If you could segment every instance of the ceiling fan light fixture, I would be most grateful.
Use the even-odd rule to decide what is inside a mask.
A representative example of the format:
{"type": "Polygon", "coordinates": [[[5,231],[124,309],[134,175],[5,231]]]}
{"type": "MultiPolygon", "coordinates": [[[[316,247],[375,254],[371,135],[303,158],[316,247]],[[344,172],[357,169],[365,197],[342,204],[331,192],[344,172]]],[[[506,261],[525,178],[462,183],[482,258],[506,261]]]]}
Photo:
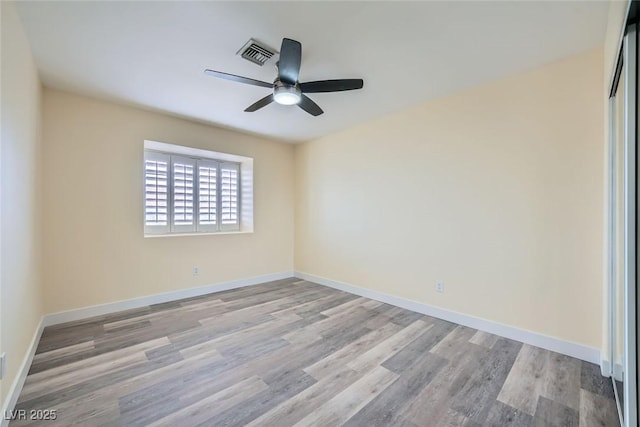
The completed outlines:
{"type": "Polygon", "coordinates": [[[298,104],[301,99],[301,91],[295,86],[291,86],[277,85],[274,91],[274,101],[279,104],[284,105],[291,105],[298,104]]]}
{"type": "Polygon", "coordinates": [[[274,99],[278,104],[285,105],[293,105],[299,103],[301,98],[298,94],[290,92],[279,92],[274,95],[274,99]]]}

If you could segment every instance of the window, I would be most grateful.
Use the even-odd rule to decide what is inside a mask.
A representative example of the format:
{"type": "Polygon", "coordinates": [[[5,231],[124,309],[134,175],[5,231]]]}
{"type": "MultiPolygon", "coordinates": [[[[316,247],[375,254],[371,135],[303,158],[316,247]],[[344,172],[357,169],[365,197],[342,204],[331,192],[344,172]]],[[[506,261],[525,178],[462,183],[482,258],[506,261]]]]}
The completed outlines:
{"type": "Polygon", "coordinates": [[[212,233],[219,232],[252,231],[252,200],[242,194],[245,188],[252,194],[252,159],[239,156],[146,141],[144,161],[144,223],[145,235],[155,235],[183,233],[212,233]],[[173,148],[172,152],[149,149],[148,145],[163,148],[173,148]],[[247,208],[250,212],[243,212],[243,200],[247,202],[247,208]],[[243,168],[249,173],[247,179],[243,179],[243,168]],[[192,154],[206,154],[208,157],[199,157],[192,154]],[[216,154],[221,156],[214,158],[216,154]]]}

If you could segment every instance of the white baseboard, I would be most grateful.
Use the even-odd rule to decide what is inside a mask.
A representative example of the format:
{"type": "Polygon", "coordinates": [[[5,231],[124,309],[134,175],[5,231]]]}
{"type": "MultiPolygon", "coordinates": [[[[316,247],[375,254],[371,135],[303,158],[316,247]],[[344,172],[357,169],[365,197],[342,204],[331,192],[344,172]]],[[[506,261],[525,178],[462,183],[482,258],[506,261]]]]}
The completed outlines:
{"type": "Polygon", "coordinates": [[[20,367],[18,373],[11,386],[7,394],[0,416],[0,427],[7,427],[9,424],[9,420],[7,414],[14,409],[22,389],[31,366],[44,326],[44,315],[40,321],[38,326],[34,334],[31,342],[26,354],[20,367]]]}
{"type": "Polygon", "coordinates": [[[614,364],[613,373],[613,378],[621,382],[623,381],[623,377],[624,371],[622,362],[618,362],[614,364]]]}
{"type": "Polygon", "coordinates": [[[295,277],[386,303],[465,326],[480,330],[542,348],[596,364],[600,364],[600,353],[598,349],[548,336],[530,331],[502,324],[492,321],[464,314],[433,306],[384,293],[360,287],[307,273],[296,271],[295,277]]]}
{"type": "Polygon", "coordinates": [[[211,293],[255,285],[267,282],[294,277],[293,271],[288,271],[277,273],[269,274],[203,286],[185,289],[147,296],[124,300],[66,311],[44,315],[44,327],[117,312],[132,309],[144,307],[149,305],[163,303],[193,297],[205,295],[211,293]]]}
{"type": "Polygon", "coordinates": [[[603,358],[600,363],[602,375],[608,377],[612,377],[618,381],[623,381],[623,366],[620,361],[616,362],[613,366],[613,371],[612,368],[611,361],[603,358]]]}

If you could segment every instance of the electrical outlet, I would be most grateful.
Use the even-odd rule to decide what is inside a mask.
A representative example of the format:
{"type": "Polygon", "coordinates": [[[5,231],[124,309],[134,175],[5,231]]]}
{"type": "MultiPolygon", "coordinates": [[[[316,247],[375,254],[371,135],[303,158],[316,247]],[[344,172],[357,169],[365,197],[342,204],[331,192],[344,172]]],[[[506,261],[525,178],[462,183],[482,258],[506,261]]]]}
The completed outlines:
{"type": "Polygon", "coordinates": [[[2,379],[6,371],[6,353],[2,352],[4,353],[0,354],[0,379],[2,379]]]}
{"type": "Polygon", "coordinates": [[[193,274],[194,276],[198,276],[199,274],[199,268],[198,266],[194,266],[193,269],[193,274]]]}
{"type": "Polygon", "coordinates": [[[440,280],[437,280],[435,284],[435,288],[436,292],[443,293],[444,291],[444,282],[440,280]]]}

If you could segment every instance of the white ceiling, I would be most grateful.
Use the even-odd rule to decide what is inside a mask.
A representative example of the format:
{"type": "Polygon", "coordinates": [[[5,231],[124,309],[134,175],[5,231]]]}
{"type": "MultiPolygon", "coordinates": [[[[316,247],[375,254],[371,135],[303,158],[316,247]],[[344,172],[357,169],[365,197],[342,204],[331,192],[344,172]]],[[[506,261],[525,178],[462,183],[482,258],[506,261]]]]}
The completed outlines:
{"type": "Polygon", "coordinates": [[[18,2],[18,8],[45,85],[56,88],[137,105],[227,127],[291,141],[308,140],[402,108],[515,73],[603,44],[608,3],[591,1],[426,2],[49,2],[18,2]],[[301,81],[337,78],[364,78],[365,88],[359,91],[310,95],[326,112],[314,118],[298,108],[273,104],[253,114],[242,110],[268,93],[268,89],[244,85],[203,75],[205,67],[271,82],[275,76],[274,67],[258,67],[235,54],[251,36],[278,49],[283,36],[295,39],[303,43],[301,81]]]}

